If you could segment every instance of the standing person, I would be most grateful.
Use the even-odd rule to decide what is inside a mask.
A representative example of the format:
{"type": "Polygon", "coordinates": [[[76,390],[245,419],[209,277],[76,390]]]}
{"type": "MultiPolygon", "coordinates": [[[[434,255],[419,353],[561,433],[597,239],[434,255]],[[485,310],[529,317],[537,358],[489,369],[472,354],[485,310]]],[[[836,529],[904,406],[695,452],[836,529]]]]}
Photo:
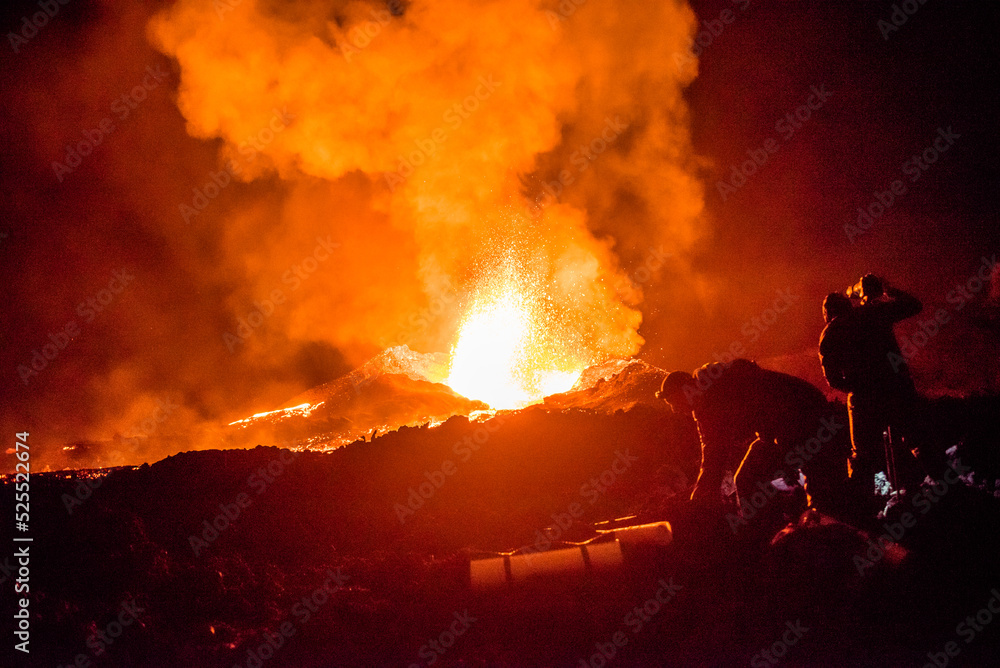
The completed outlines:
{"type": "Polygon", "coordinates": [[[895,482],[904,486],[918,486],[921,478],[903,443],[908,439],[918,396],[896,339],[894,326],[897,322],[916,315],[923,309],[919,300],[905,292],[885,285],[878,277],[868,274],[845,295],[830,294],[825,300],[824,308],[827,324],[820,337],[819,351],[824,374],[832,387],[848,393],[848,403],[852,449],[850,461],[850,476],[861,492],[869,497],[873,488],[875,474],[887,468],[884,433],[889,435],[901,479],[895,482]],[[853,307],[848,297],[858,300],[853,307]]]}
{"type": "Polygon", "coordinates": [[[853,307],[851,301],[845,294],[836,292],[828,294],[823,303],[823,311],[825,326],[820,338],[820,359],[825,377],[832,388],[848,394],[861,385],[861,373],[854,352],[860,344],[858,320],[851,318],[853,307]]]}

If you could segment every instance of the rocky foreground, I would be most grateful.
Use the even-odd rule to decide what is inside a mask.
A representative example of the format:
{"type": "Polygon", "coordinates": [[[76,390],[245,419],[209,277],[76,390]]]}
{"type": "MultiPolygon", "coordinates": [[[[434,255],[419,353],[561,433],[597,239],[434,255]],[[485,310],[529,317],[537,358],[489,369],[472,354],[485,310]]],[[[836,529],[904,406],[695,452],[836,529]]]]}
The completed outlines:
{"type": "MultiPolygon", "coordinates": [[[[91,479],[84,471],[32,477],[32,649],[29,665],[129,666],[552,665],[580,666],[627,665],[985,665],[1000,647],[998,551],[1000,510],[989,481],[995,479],[996,399],[980,398],[937,405],[942,445],[951,440],[972,471],[905,501],[867,533],[816,516],[770,540],[803,510],[795,492],[774,497],[745,522],[709,521],[682,501],[697,474],[698,438],[692,420],[640,401],[615,411],[579,408],[566,398],[479,422],[456,416],[437,427],[406,428],[326,453],[265,448],[183,453],[141,468],[123,468],[91,479]],[[583,578],[550,577],[485,593],[469,587],[469,559],[522,547],[544,552],[594,536],[593,523],[632,515],[639,521],[668,519],[674,524],[675,541],[669,547],[626,552],[625,567],[583,578]]],[[[4,618],[11,619],[11,597],[4,597],[4,618]]],[[[642,386],[642,374],[621,380],[642,386]]],[[[10,580],[12,565],[5,561],[2,576],[10,580]]],[[[602,402],[622,387],[607,387],[602,402]]]]}

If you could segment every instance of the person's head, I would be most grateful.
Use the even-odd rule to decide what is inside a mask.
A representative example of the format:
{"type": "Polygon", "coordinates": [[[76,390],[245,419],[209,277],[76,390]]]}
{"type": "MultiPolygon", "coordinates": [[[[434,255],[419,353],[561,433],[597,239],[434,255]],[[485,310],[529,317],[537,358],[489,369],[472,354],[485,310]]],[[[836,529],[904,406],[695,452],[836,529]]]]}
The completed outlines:
{"type": "Polygon", "coordinates": [[[662,382],[660,389],[655,396],[669,404],[674,412],[685,412],[685,409],[690,410],[689,402],[687,400],[684,390],[684,386],[693,382],[693,377],[690,373],[681,371],[673,371],[666,376],[662,382]]]}
{"type": "Polygon", "coordinates": [[[884,288],[881,279],[873,274],[866,274],[861,280],[862,297],[866,300],[876,299],[883,294],[884,288]]]}
{"type": "Polygon", "coordinates": [[[849,313],[852,307],[850,299],[843,294],[837,292],[828,294],[823,303],[824,320],[829,323],[836,317],[849,313]]]}

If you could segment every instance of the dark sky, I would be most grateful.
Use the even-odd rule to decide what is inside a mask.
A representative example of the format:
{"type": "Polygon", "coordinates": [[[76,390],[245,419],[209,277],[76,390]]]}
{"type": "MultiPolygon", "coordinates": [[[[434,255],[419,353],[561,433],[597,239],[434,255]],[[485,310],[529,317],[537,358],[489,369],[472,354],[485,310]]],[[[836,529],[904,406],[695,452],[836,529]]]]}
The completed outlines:
{"type": "MultiPolygon", "coordinates": [[[[929,0],[885,39],[879,21],[891,21],[894,2],[770,2],[693,1],[704,31],[699,77],[687,91],[693,139],[705,188],[704,235],[687,253],[698,281],[665,272],[645,286],[642,358],[667,368],[692,368],[733,348],[816,380],[821,298],[872,271],[925,300],[925,314],[943,307],[953,318],[912,360],[925,389],[996,387],[996,318],[987,301],[989,286],[959,302],[948,295],[998,252],[997,167],[998,69],[995,3],[957,3],[929,0]],[[844,228],[898,179],[906,188],[867,230],[851,239],[844,228]],[[933,145],[940,132],[952,143],[924,171],[907,162],[933,145]],[[763,165],[737,184],[731,172],[756,155],[763,165]],[[772,324],[763,323],[780,292],[788,305],[772,324]],[[794,126],[783,118],[798,113],[809,116],[794,126]]],[[[228,186],[192,223],[182,220],[177,208],[218,169],[219,140],[192,139],[177,105],[178,65],[148,45],[145,25],[160,4],[70,1],[25,43],[0,47],[0,124],[5,148],[1,161],[0,271],[3,287],[1,428],[36,432],[49,449],[76,439],[105,437],[142,423],[162,405],[176,405],[161,429],[222,422],[283,403],[299,391],[339,375],[356,363],[357,351],[289,335],[293,327],[271,327],[266,350],[247,346],[232,354],[219,340],[262,292],[241,295],[240,284],[258,256],[235,262],[231,250],[251,234],[262,241],[261,255],[279,232],[263,212],[277,215],[288,192],[277,180],[228,186]],[[57,174],[51,162],[65,158],[65,145],[97,130],[106,117],[115,127],[73,172],[57,174]],[[64,344],[46,368],[24,380],[18,370],[49,342],[64,344]],[[251,201],[257,207],[236,232],[226,226],[227,213],[251,201]],[[145,82],[143,101],[114,102],[145,82]],[[90,299],[109,301],[100,312],[80,305],[90,299]],[[113,283],[116,271],[135,278],[113,283]]],[[[0,26],[14,31],[38,5],[21,1],[4,6],[0,26]]],[[[398,251],[397,231],[376,217],[368,230],[389,255],[398,251]]],[[[286,267],[314,249],[316,235],[303,234],[280,252],[286,267]]],[[[328,198],[345,211],[359,205],[347,194],[366,188],[347,177],[328,198]]],[[[624,268],[641,261],[641,252],[622,249],[624,268]]],[[[329,317],[358,318],[363,306],[329,317]]],[[[256,285],[282,284],[279,274],[256,285]]]]}
{"type": "MultiPolygon", "coordinates": [[[[893,2],[757,2],[745,3],[695,2],[701,21],[716,20],[724,9],[736,6],[735,19],[703,50],[700,76],[690,89],[695,147],[713,162],[706,175],[708,210],[716,230],[701,259],[711,271],[727,277],[723,306],[707,317],[704,328],[692,326],[692,342],[712,340],[710,352],[726,350],[732,340],[750,341],[741,333],[744,323],[767,308],[771,289],[786,288],[803,298],[748,348],[758,358],[798,352],[814,344],[822,326],[819,303],[825,293],[849,285],[865,272],[874,272],[925,300],[927,314],[935,303],[944,303],[957,281],[966,282],[998,248],[997,166],[998,58],[992,31],[998,12],[991,4],[928,2],[885,40],[878,21],[891,19],[893,2]],[[907,189],[867,231],[850,241],[844,225],[856,221],[858,207],[867,207],[896,180],[902,180],[907,189]],[[734,193],[720,194],[717,182],[732,178],[732,167],[748,159],[747,151],[759,150],[769,138],[777,139],[778,151],[734,193]],[[787,141],[774,124],[805,102],[812,86],[824,86],[832,95],[787,141]],[[940,127],[961,137],[913,182],[915,165],[903,165],[932,145],[940,127]]],[[[667,328],[671,309],[668,302],[646,317],[643,332],[667,328]]]]}

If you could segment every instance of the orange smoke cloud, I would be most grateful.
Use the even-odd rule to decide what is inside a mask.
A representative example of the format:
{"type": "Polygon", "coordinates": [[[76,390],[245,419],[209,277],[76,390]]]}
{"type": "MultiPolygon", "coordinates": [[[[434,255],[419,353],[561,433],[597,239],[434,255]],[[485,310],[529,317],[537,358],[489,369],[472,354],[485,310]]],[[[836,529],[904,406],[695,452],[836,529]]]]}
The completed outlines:
{"type": "Polygon", "coordinates": [[[702,191],[690,146],[684,88],[695,74],[674,65],[695,29],[695,16],[684,3],[588,2],[278,2],[182,0],[150,18],[147,5],[107,6],[78,24],[52,23],[49,47],[26,50],[11,72],[15,92],[3,109],[29,131],[28,140],[12,142],[13,182],[38,183],[39,188],[12,188],[18,218],[44,231],[33,244],[13,233],[0,248],[34,272],[12,271],[12,341],[20,342],[3,366],[16,391],[0,422],[13,431],[32,430],[40,468],[151,462],[181,450],[228,445],[218,426],[280,405],[308,388],[333,379],[386,346],[404,344],[423,352],[450,350],[472,307],[493,303],[480,293],[498,284],[499,267],[525,286],[522,303],[537,329],[527,339],[561,379],[583,364],[639,351],[642,295],[689,273],[683,263],[701,234],[702,191]],[[22,384],[18,369],[73,320],[81,333],[35,377],[22,384]],[[124,266],[137,277],[92,323],[76,310],[124,266]],[[59,182],[51,168],[93,128],[116,126],[90,155],[59,182]],[[125,115],[117,101],[148,79],[150,68],[163,76],[125,115]]]}
{"type": "MultiPolygon", "coordinates": [[[[275,174],[291,185],[270,230],[262,229],[259,210],[232,214],[228,243],[238,250],[257,246],[251,237],[266,234],[275,244],[247,260],[253,295],[266,295],[284,266],[293,266],[304,252],[281,239],[330,235],[344,251],[306,282],[285,316],[286,335],[307,340],[321,337],[358,356],[375,346],[405,342],[418,349],[444,349],[452,342],[464,305],[498,260],[511,259],[542,283],[551,316],[574,326],[573,351],[585,364],[638,352],[641,290],[626,278],[628,262],[640,262],[653,246],[681,253],[696,241],[703,192],[694,175],[682,90],[694,73],[677,71],[673,54],[685,51],[696,20],[685,3],[544,3],[522,0],[499,2],[243,2],[224,5],[184,0],[153,19],[148,30],[154,44],[180,64],[179,106],[193,137],[222,140],[221,159],[241,167],[236,177],[247,181],[275,174]]],[[[247,344],[267,348],[266,335],[247,344]]]]}

